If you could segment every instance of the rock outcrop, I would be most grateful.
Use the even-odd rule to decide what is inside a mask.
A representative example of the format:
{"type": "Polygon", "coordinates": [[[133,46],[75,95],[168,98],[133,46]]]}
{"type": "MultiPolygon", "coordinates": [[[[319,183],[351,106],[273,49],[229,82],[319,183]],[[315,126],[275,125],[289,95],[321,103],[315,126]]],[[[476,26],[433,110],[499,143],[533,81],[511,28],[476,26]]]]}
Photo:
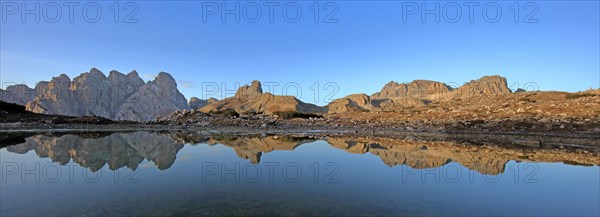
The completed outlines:
{"type": "Polygon", "coordinates": [[[196,97],[192,97],[191,99],[190,97],[189,103],[188,103],[191,109],[196,110],[197,110],[209,104],[210,104],[220,101],[217,99],[212,97],[206,100],[203,100],[196,97]]]}
{"type": "Polygon", "coordinates": [[[200,108],[200,111],[207,113],[213,113],[232,109],[241,114],[254,113],[271,115],[275,112],[281,112],[285,111],[307,113],[322,113],[326,112],[326,108],[321,107],[311,104],[305,103],[292,96],[277,96],[270,93],[263,93],[260,81],[253,81],[251,85],[246,85],[238,89],[235,96],[210,104],[200,108]]]}
{"type": "Polygon", "coordinates": [[[260,81],[255,80],[250,84],[252,85],[245,85],[239,88],[236,93],[234,97],[239,98],[250,99],[258,97],[262,95],[263,93],[262,86],[260,82],[260,81]]]}
{"type": "Polygon", "coordinates": [[[451,97],[448,97],[449,99],[464,98],[499,95],[513,93],[508,87],[506,78],[495,75],[496,76],[485,76],[477,80],[473,80],[465,84],[459,88],[452,92],[451,97]]]}
{"type": "Polygon", "coordinates": [[[433,95],[442,94],[452,91],[452,87],[440,82],[425,80],[416,80],[409,83],[404,83],[390,82],[383,87],[381,91],[372,95],[373,100],[374,99],[405,98],[414,98],[427,99],[433,95]]]}
{"type": "Polygon", "coordinates": [[[63,74],[53,78],[50,82],[39,82],[34,90],[24,85],[10,86],[6,91],[2,91],[2,100],[19,104],[26,105],[27,110],[37,113],[73,116],[84,116],[88,115],[104,117],[115,120],[149,121],[177,110],[189,109],[187,101],[182,94],[178,91],[176,81],[167,73],[161,72],[152,82],[144,83],[135,70],[126,75],[112,70],[107,78],[100,70],[93,68],[88,72],[84,73],[71,80],[67,75],[63,74]]]}
{"type": "Polygon", "coordinates": [[[336,113],[353,112],[368,111],[381,110],[381,107],[374,105],[371,99],[371,97],[365,94],[353,94],[343,98],[337,99],[328,104],[328,113],[336,113]]]}

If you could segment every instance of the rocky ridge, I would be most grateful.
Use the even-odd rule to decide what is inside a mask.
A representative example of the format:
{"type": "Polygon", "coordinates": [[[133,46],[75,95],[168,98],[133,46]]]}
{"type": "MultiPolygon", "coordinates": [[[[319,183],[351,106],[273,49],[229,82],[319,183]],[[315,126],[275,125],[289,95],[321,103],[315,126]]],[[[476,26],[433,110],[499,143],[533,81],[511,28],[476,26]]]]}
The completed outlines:
{"type": "Polygon", "coordinates": [[[84,73],[71,80],[67,75],[63,74],[53,78],[48,82],[39,82],[33,90],[24,85],[11,86],[2,92],[2,100],[26,106],[27,110],[37,113],[73,116],[98,116],[115,120],[149,121],[177,110],[190,109],[186,99],[177,89],[177,84],[170,74],[162,72],[152,81],[145,83],[134,70],[126,75],[112,70],[107,78],[99,69],[92,68],[89,72],[84,73]]]}
{"type": "Polygon", "coordinates": [[[328,113],[333,113],[331,114],[361,111],[386,111],[401,110],[410,107],[414,107],[425,106],[430,103],[477,97],[485,97],[508,94],[512,93],[507,84],[506,78],[498,76],[485,76],[477,80],[473,80],[456,89],[446,84],[440,82],[425,80],[416,80],[409,83],[404,83],[390,82],[383,87],[381,91],[375,93],[369,97],[365,94],[353,94],[334,101],[328,105],[328,113]]]}

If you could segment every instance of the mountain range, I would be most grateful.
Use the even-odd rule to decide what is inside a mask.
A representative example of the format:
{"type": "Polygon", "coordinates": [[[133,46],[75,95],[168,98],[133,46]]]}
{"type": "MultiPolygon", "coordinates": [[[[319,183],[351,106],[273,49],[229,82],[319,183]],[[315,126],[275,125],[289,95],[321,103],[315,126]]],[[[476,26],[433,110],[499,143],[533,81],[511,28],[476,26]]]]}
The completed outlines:
{"type": "Polygon", "coordinates": [[[25,85],[10,86],[0,92],[0,99],[7,102],[25,105],[27,110],[37,113],[73,116],[94,115],[116,120],[150,121],[159,116],[165,115],[177,110],[190,109],[187,101],[183,95],[178,91],[176,82],[170,74],[163,72],[159,73],[153,81],[144,82],[135,70],[126,75],[112,70],[107,78],[99,69],[92,68],[89,72],[85,72],[71,80],[67,75],[63,74],[53,78],[50,82],[40,81],[33,90],[25,85]]]}
{"type": "Polygon", "coordinates": [[[506,78],[498,76],[487,76],[471,81],[460,87],[454,88],[444,83],[426,80],[417,80],[407,83],[389,82],[378,92],[371,95],[363,94],[352,94],[333,101],[324,107],[302,102],[293,96],[280,96],[263,92],[261,83],[257,81],[239,88],[235,96],[219,100],[213,98],[205,100],[193,97],[189,101],[179,92],[175,79],[168,73],[162,72],[152,81],[144,82],[135,70],[125,75],[113,69],[107,77],[95,67],[71,80],[67,75],[62,74],[47,81],[39,82],[34,89],[22,84],[10,86],[0,92],[0,100],[26,106],[27,110],[38,113],[77,116],[92,115],[117,120],[151,121],[169,114],[175,111],[192,109],[207,113],[222,112],[228,110],[233,110],[241,114],[252,113],[272,115],[276,112],[322,113],[340,113],[362,111],[387,111],[398,110],[406,107],[423,106],[431,102],[512,93],[507,84],[506,78]]]}

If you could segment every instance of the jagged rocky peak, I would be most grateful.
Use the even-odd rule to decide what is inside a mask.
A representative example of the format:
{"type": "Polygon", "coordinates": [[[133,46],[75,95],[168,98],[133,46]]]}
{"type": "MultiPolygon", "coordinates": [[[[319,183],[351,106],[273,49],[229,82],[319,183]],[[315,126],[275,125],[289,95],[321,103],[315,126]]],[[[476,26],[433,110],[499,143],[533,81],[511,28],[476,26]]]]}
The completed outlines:
{"type": "Polygon", "coordinates": [[[177,84],[175,80],[169,73],[165,72],[160,72],[155,78],[152,82],[155,82],[157,85],[162,86],[177,86],[177,84]]]}
{"type": "Polygon", "coordinates": [[[481,85],[479,86],[488,85],[494,85],[502,87],[502,86],[506,87],[506,90],[509,90],[507,86],[507,79],[498,75],[494,75],[490,76],[484,76],[479,79],[475,80],[473,80],[462,86],[473,85],[481,85]]]}
{"type": "Polygon", "coordinates": [[[465,97],[475,97],[489,95],[496,95],[503,94],[512,93],[507,84],[507,79],[503,77],[496,75],[491,76],[485,76],[479,79],[470,81],[462,86],[456,90],[455,96],[460,98],[465,97]]]}
{"type": "Polygon", "coordinates": [[[39,82],[35,90],[35,97],[26,103],[27,110],[39,113],[77,116],[88,115],[95,115],[116,120],[126,120],[145,121],[154,120],[157,116],[168,114],[176,110],[189,108],[187,101],[177,89],[177,85],[172,76],[162,71],[152,82],[145,83],[139,76],[137,72],[133,71],[126,75],[114,70],[110,71],[108,78],[99,69],[93,68],[87,72],[83,73],[71,80],[67,75],[63,74],[53,78],[50,82],[39,82]]]}
{"type": "Polygon", "coordinates": [[[427,80],[415,80],[409,83],[399,83],[392,81],[388,83],[383,87],[381,91],[374,94],[371,96],[375,99],[393,98],[402,97],[409,97],[426,98],[427,95],[446,93],[453,90],[452,88],[445,83],[427,80]]]}
{"type": "Polygon", "coordinates": [[[127,76],[129,80],[129,84],[134,87],[138,87],[143,85],[146,83],[141,78],[136,70],[133,70],[127,74],[127,76]]]}
{"type": "Polygon", "coordinates": [[[250,84],[252,85],[245,85],[239,88],[235,95],[236,98],[253,98],[262,95],[263,93],[261,82],[257,80],[255,80],[250,84]]]}
{"type": "Polygon", "coordinates": [[[138,72],[135,70],[133,70],[126,75],[129,77],[139,77],[138,72]]]}
{"type": "Polygon", "coordinates": [[[112,81],[127,80],[128,80],[127,76],[124,74],[116,70],[111,70],[109,73],[108,79],[112,81]]]}
{"type": "Polygon", "coordinates": [[[65,74],[60,74],[59,76],[55,77],[52,78],[51,83],[64,83],[71,82],[71,80],[69,76],[65,74]]]}
{"type": "Polygon", "coordinates": [[[130,73],[126,75],[118,71],[114,70],[112,70],[109,74],[108,78],[113,85],[118,86],[120,90],[128,91],[137,90],[138,87],[143,85],[145,82],[135,73],[130,72],[130,73]]]}
{"type": "Polygon", "coordinates": [[[74,86],[75,85],[83,85],[81,84],[90,85],[99,85],[101,81],[102,82],[106,82],[107,78],[104,74],[104,73],[99,70],[95,68],[91,68],[89,72],[86,72],[81,74],[73,79],[74,86]]]}
{"type": "Polygon", "coordinates": [[[103,72],[102,72],[96,68],[91,68],[89,72],[89,74],[96,76],[103,77],[105,77],[106,79],[106,77],[103,72]]]}

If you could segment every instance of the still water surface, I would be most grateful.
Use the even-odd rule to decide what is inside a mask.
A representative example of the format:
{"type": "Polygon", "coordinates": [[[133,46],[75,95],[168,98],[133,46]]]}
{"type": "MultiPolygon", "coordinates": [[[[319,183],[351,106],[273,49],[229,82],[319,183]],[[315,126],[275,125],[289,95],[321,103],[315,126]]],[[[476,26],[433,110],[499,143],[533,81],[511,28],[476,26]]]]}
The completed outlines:
{"type": "Polygon", "coordinates": [[[0,215],[5,216],[58,216],[137,215],[141,216],[190,215],[214,216],[227,215],[281,215],[290,216],[313,215],[330,216],[351,215],[355,216],[444,215],[496,216],[501,215],[560,216],[569,215],[600,216],[600,172],[598,155],[591,153],[567,153],[550,150],[520,149],[491,146],[472,146],[441,142],[364,138],[325,138],[317,139],[284,136],[199,138],[188,136],[143,132],[90,136],[65,135],[59,136],[36,135],[28,138],[22,143],[0,149],[1,171],[0,215]]]}

